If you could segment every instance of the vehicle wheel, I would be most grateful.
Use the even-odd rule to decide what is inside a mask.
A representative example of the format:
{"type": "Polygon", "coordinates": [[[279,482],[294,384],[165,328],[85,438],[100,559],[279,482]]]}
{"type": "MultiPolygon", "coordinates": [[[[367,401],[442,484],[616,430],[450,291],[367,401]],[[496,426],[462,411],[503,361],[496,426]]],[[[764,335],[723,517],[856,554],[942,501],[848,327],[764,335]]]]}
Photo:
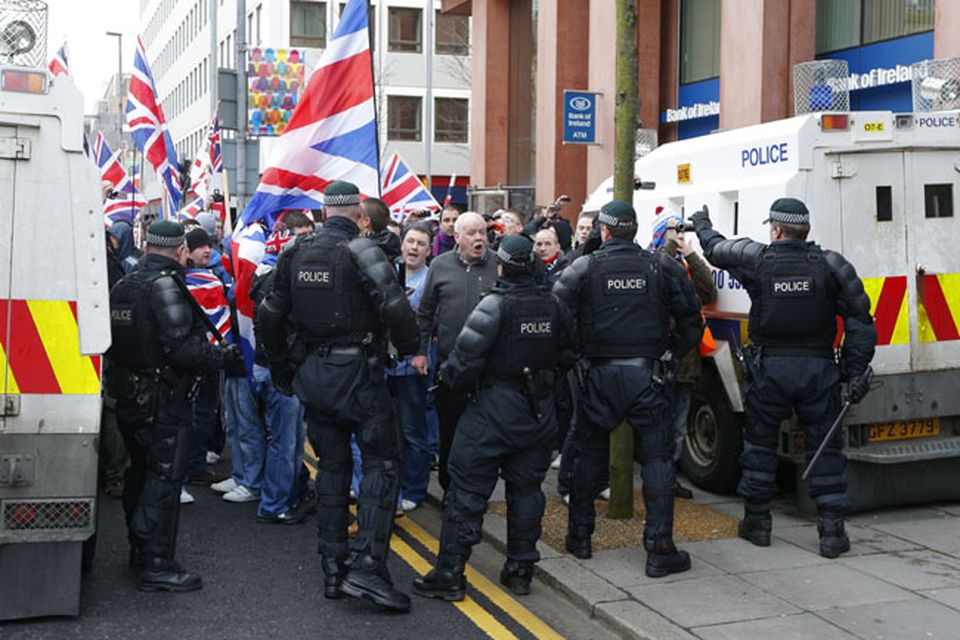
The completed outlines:
{"type": "Polygon", "coordinates": [[[718,375],[711,367],[705,366],[702,378],[694,391],[688,416],[687,430],[680,462],[681,468],[694,485],[711,492],[721,494],[733,494],[740,477],[739,457],[743,447],[742,432],[742,414],[733,413],[718,375]]]}

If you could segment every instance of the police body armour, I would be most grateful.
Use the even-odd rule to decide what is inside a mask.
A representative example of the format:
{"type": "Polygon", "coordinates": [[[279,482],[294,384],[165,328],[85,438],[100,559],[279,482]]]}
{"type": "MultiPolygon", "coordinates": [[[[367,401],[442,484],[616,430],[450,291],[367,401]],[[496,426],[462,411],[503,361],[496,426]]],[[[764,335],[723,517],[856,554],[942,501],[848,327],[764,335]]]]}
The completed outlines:
{"type": "Polygon", "coordinates": [[[529,292],[505,296],[501,308],[500,332],[488,358],[488,372],[494,377],[507,379],[521,377],[524,368],[529,368],[532,372],[554,369],[558,363],[559,347],[557,338],[559,309],[557,300],[545,291],[533,288],[529,292]]]}
{"type": "Polygon", "coordinates": [[[591,357],[659,357],[667,347],[668,326],[661,294],[663,276],[657,256],[635,246],[609,253],[600,252],[592,256],[588,276],[587,295],[580,312],[580,337],[584,355],[591,357]]]}
{"type": "Polygon", "coordinates": [[[760,293],[751,310],[751,337],[757,344],[772,346],[809,347],[815,349],[832,347],[836,329],[835,292],[830,291],[829,269],[818,248],[780,246],[776,243],[766,249],[758,274],[760,293]]]}
{"type": "Polygon", "coordinates": [[[159,332],[156,320],[150,305],[150,294],[152,285],[161,277],[171,277],[167,272],[150,272],[139,270],[128,275],[115,285],[110,294],[111,326],[112,344],[109,353],[111,360],[121,366],[131,369],[143,369],[163,366],[165,362],[162,349],[157,337],[159,332]]]}
{"type": "Polygon", "coordinates": [[[360,340],[367,332],[380,333],[378,317],[368,297],[364,294],[363,287],[347,242],[341,238],[326,234],[321,230],[315,238],[305,241],[297,248],[290,265],[291,320],[302,337],[308,341],[337,341],[344,338],[360,340]]]}

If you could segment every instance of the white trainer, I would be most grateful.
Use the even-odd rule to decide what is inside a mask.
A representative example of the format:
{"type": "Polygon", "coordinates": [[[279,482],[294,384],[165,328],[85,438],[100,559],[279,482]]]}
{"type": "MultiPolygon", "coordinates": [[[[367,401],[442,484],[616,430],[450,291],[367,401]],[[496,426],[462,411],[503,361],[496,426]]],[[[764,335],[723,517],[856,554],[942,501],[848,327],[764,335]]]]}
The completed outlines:
{"type": "Polygon", "coordinates": [[[208,464],[216,464],[221,459],[220,455],[209,450],[206,454],[206,460],[208,464]]]}
{"type": "Polygon", "coordinates": [[[598,495],[598,496],[601,500],[608,501],[610,500],[610,495],[611,495],[609,486],[608,488],[603,489],[598,495]]]}
{"type": "Polygon", "coordinates": [[[185,487],[181,487],[180,497],[179,500],[182,505],[195,503],[195,498],[189,493],[185,487]]]}
{"type": "Polygon", "coordinates": [[[557,457],[551,462],[550,467],[552,469],[556,470],[560,468],[562,459],[562,455],[557,455],[557,457]]]}
{"type": "Polygon", "coordinates": [[[401,499],[401,507],[405,512],[409,512],[415,510],[419,506],[418,503],[405,499],[401,499]]]}
{"type": "Polygon", "coordinates": [[[223,500],[235,503],[242,503],[256,501],[260,499],[259,493],[255,493],[243,485],[237,485],[232,491],[228,492],[223,495],[223,500]]]}
{"type": "Polygon", "coordinates": [[[232,477],[231,477],[219,482],[211,484],[210,487],[213,491],[220,493],[228,493],[234,490],[238,485],[232,477]]]}

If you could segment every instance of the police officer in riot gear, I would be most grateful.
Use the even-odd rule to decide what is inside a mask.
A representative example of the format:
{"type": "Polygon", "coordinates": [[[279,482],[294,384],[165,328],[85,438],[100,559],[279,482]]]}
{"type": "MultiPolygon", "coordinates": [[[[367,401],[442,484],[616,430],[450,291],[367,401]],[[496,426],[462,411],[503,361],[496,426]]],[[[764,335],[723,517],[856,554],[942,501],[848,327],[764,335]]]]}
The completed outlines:
{"type": "Polygon", "coordinates": [[[445,498],[440,548],[435,568],[424,577],[413,580],[413,593],[425,597],[457,601],[464,599],[466,584],[463,573],[473,545],[480,541],[482,517],[499,475],[505,479],[508,529],[507,560],[499,578],[516,595],[528,594],[534,563],[540,559],[536,547],[546,500],[540,487],[548,468],[557,430],[553,391],[554,378],[561,364],[570,364],[574,338],[570,314],[548,290],[537,284],[537,260],[530,238],[516,235],[504,237],[497,252],[499,281],[468,316],[453,351],[440,370],[441,381],[455,389],[472,388],[471,401],[458,423],[449,458],[450,485],[445,498]]]}
{"type": "Polygon", "coordinates": [[[624,419],[630,423],[639,442],[646,516],[643,544],[647,552],[646,574],[654,578],[690,569],[689,555],[675,547],[672,536],[674,503],[675,469],[672,457],[673,435],[667,417],[670,400],[669,360],[682,357],[699,343],[702,331],[699,300],[683,268],[667,255],[650,253],[636,244],[637,220],[633,206],[617,199],[603,206],[598,216],[602,243],[598,251],[579,258],[563,272],[553,291],[575,314],[585,375],[575,439],[574,460],[566,549],[579,558],[591,558],[595,513],[594,503],[609,459],[609,433],[624,419]]]}
{"type": "Polygon", "coordinates": [[[118,423],[132,462],[126,473],[123,501],[131,547],[130,564],[141,568],[139,588],[143,590],[191,591],[202,588],[201,577],[183,570],[174,559],[181,491],[190,441],[187,431],[191,423],[191,395],[199,377],[239,362],[241,356],[236,347],[223,349],[208,342],[204,325],[191,304],[187,291],[180,280],[188,256],[182,226],[169,220],[151,223],[146,235],[147,254],[138,267],[114,286],[110,296],[112,343],[108,355],[112,364],[106,380],[110,395],[116,398],[118,423]]]}
{"type": "Polygon", "coordinates": [[[258,308],[258,321],[275,385],[285,393],[295,392],[305,407],[310,441],[319,458],[317,479],[319,543],[327,598],[338,598],[342,594],[367,599],[386,608],[408,612],[411,600],[393,587],[386,565],[399,486],[401,439],[384,375],[388,334],[400,355],[412,354],[419,344],[416,319],[391,265],[372,239],[360,238],[357,223],[362,214],[358,189],[351,183],[335,181],[324,190],[327,223],[313,235],[300,238],[295,245],[282,253],[278,262],[273,290],[258,308]],[[363,477],[358,498],[359,533],[351,551],[347,540],[349,491],[352,467],[350,432],[354,432],[363,457],[363,477]]]}
{"type": "MultiPolygon", "coordinates": [[[[839,254],[806,241],[810,226],[809,213],[803,202],[793,198],[779,198],[770,207],[770,246],[744,238],[728,240],[713,228],[706,206],[691,217],[708,262],[719,268],[726,269],[743,284],[752,301],[747,328],[752,345],[745,350],[744,369],[746,401],[746,424],[744,448],[741,458],[742,476],[737,492],[745,498],[745,512],[738,534],[758,546],[769,546],[772,524],[770,505],[775,494],[776,450],[779,424],[795,411],[806,430],[805,444],[808,457],[817,449],[841,407],[840,381],[845,376],[848,381],[848,399],[855,404],[869,392],[870,365],[877,337],[870,311],[870,302],[852,265],[839,254]],[[839,367],[835,360],[834,343],[837,332],[837,315],[843,318],[844,337],[839,367]]],[[[832,558],[851,549],[842,519],[848,507],[842,439],[839,431],[827,445],[811,475],[809,491],[817,506],[821,556],[832,558]]]]}

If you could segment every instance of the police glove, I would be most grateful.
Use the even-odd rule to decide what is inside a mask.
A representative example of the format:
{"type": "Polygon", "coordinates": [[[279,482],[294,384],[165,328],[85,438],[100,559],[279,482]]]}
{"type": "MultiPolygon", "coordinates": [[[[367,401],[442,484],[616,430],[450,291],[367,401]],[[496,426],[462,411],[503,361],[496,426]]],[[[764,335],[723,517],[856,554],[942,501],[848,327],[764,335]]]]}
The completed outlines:
{"type": "Polygon", "coordinates": [[[281,364],[271,364],[270,369],[271,375],[271,379],[275,388],[283,395],[290,396],[294,396],[293,384],[293,380],[295,376],[296,370],[288,364],[285,363],[281,364]]]}
{"type": "Polygon", "coordinates": [[[223,368],[228,370],[238,368],[242,368],[244,364],[244,360],[243,355],[238,345],[234,344],[231,344],[223,349],[223,368]]]}
{"type": "Polygon", "coordinates": [[[691,223],[693,224],[694,230],[698,232],[702,230],[712,229],[713,225],[709,215],[708,205],[704,204],[701,209],[692,214],[690,218],[691,223]]]}
{"type": "Polygon", "coordinates": [[[862,373],[848,381],[847,394],[848,400],[853,404],[857,404],[869,393],[873,376],[873,369],[868,365],[862,373]]]}

